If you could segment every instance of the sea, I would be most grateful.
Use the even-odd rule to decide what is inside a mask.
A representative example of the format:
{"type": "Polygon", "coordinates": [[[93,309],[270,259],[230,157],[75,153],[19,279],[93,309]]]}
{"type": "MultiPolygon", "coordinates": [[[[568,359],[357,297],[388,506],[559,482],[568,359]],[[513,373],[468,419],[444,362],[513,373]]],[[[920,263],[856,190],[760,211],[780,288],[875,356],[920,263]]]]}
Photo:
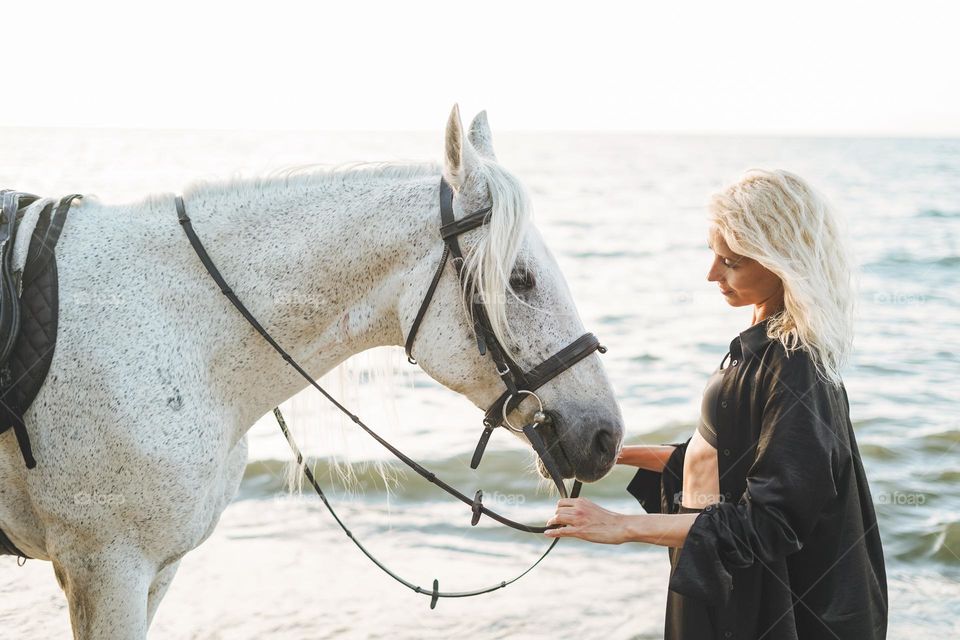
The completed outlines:
{"type": "MultiPolygon", "coordinates": [[[[859,277],[855,351],[843,374],[853,423],[878,516],[886,559],[890,606],[890,639],[959,638],[960,627],[960,139],[761,137],[494,131],[499,161],[521,179],[532,195],[535,221],[570,284],[585,326],[609,349],[603,360],[625,417],[627,444],[656,444],[686,439],[694,431],[703,387],[733,338],[751,324],[750,308],[731,308],[706,274],[710,263],[705,205],[709,195],[751,168],[783,168],[801,175],[826,194],[848,226],[859,277]]],[[[610,546],[564,539],[539,566],[514,584],[482,597],[440,601],[432,611],[427,597],[408,591],[375,568],[343,534],[314,493],[288,486],[291,455],[270,413],[250,428],[250,461],[241,489],[209,540],[187,555],[151,627],[151,639],[369,638],[654,639],[662,637],[669,566],[666,548],[634,543],[610,546]]],[[[194,180],[231,179],[304,164],[442,159],[443,132],[222,131],[0,128],[0,186],[46,195],[93,193],[106,202],[132,202],[152,193],[181,191],[194,180]]],[[[539,557],[549,542],[540,536],[512,532],[486,519],[473,528],[469,510],[390,460],[387,454],[331,411],[315,391],[306,390],[283,405],[321,482],[345,522],[375,555],[416,585],[464,591],[510,579],[539,557]]],[[[481,411],[407,363],[398,347],[359,354],[320,381],[403,449],[469,495],[481,487],[491,503],[519,521],[542,522],[552,514],[556,500],[532,472],[530,452],[505,433],[496,433],[478,470],[469,469],[469,459],[481,430],[481,411]]],[[[49,563],[0,559],[0,639],[70,638],[67,606],[49,563]]],[[[633,470],[617,468],[582,494],[616,513],[639,514],[643,509],[625,490],[633,470]]]]}

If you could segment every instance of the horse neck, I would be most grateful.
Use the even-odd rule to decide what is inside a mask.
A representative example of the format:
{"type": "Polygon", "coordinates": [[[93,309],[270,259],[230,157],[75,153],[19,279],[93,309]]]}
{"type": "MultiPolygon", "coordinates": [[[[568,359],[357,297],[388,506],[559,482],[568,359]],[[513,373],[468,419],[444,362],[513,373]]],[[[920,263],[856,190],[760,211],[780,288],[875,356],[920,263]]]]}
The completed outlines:
{"type": "MultiPolygon", "coordinates": [[[[411,269],[437,244],[434,211],[439,174],[418,177],[318,176],[315,183],[303,179],[277,184],[204,195],[196,205],[187,199],[188,212],[205,247],[242,302],[272,336],[315,379],[356,353],[378,346],[403,344],[403,336],[399,314],[399,298],[411,269]]],[[[225,318],[220,304],[216,339],[208,341],[212,385],[228,411],[235,412],[239,438],[260,416],[309,385],[232,307],[225,318]]]]}

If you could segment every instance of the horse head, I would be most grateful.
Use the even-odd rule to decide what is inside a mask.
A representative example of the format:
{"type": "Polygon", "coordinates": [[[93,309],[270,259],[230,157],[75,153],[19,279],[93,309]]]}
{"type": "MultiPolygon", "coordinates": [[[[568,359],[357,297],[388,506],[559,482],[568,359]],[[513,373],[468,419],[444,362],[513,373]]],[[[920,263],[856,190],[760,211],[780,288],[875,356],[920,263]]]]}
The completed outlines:
{"type": "MultiPolygon", "coordinates": [[[[554,258],[532,221],[530,199],[521,182],[497,162],[485,111],[477,115],[465,136],[458,109],[455,105],[446,126],[443,178],[449,187],[447,207],[462,229],[456,234],[451,267],[441,267],[435,289],[424,298],[422,323],[413,322],[412,336],[419,332],[414,355],[422,368],[438,382],[464,395],[486,411],[488,430],[502,423],[524,440],[534,440],[530,433],[518,426],[547,422],[541,437],[562,477],[591,482],[603,477],[613,467],[623,438],[623,420],[611,386],[589,335],[585,335],[571,292],[554,258]],[[553,370],[549,380],[529,390],[531,379],[549,363],[553,370]],[[464,223],[481,218],[483,222],[472,226],[464,223]],[[504,375],[509,368],[517,376],[504,375]],[[510,395],[511,380],[516,383],[510,395]]],[[[540,460],[540,473],[546,477],[547,469],[540,460]]],[[[412,318],[416,308],[404,310],[412,318]]]]}

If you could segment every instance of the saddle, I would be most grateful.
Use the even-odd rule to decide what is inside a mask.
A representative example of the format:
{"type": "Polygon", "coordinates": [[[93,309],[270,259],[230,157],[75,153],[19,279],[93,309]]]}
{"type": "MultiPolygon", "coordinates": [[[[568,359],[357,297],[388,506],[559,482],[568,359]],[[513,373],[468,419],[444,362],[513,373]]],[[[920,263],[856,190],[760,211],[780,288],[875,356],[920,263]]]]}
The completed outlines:
{"type": "Polygon", "coordinates": [[[0,212],[0,435],[12,428],[28,469],[36,466],[23,416],[34,400],[47,376],[56,343],[59,305],[57,269],[54,251],[72,202],[81,196],[75,193],[57,201],[27,193],[10,190],[0,190],[2,205],[0,212]]]}

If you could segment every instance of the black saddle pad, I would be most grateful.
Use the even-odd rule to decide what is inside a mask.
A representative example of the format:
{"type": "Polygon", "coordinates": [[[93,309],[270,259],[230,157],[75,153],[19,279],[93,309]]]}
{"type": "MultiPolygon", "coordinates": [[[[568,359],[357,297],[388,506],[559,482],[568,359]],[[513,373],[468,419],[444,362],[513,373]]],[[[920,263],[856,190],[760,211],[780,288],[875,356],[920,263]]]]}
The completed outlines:
{"type": "MultiPolygon", "coordinates": [[[[13,428],[27,467],[32,468],[36,466],[22,414],[31,406],[47,376],[56,346],[59,307],[57,267],[54,250],[72,201],[79,196],[73,195],[60,200],[57,206],[49,205],[42,210],[31,238],[23,273],[19,281],[22,287],[18,300],[14,299],[19,317],[15,340],[6,361],[0,363],[0,434],[13,428]]],[[[8,277],[9,261],[4,260],[0,268],[4,269],[3,277],[8,277]]]]}
{"type": "Polygon", "coordinates": [[[7,363],[10,379],[8,385],[0,389],[0,434],[12,427],[16,420],[22,419],[22,412],[29,408],[46,378],[51,363],[56,342],[59,309],[57,265],[55,257],[51,257],[44,270],[23,289],[20,301],[21,320],[19,333],[7,363]]]}

